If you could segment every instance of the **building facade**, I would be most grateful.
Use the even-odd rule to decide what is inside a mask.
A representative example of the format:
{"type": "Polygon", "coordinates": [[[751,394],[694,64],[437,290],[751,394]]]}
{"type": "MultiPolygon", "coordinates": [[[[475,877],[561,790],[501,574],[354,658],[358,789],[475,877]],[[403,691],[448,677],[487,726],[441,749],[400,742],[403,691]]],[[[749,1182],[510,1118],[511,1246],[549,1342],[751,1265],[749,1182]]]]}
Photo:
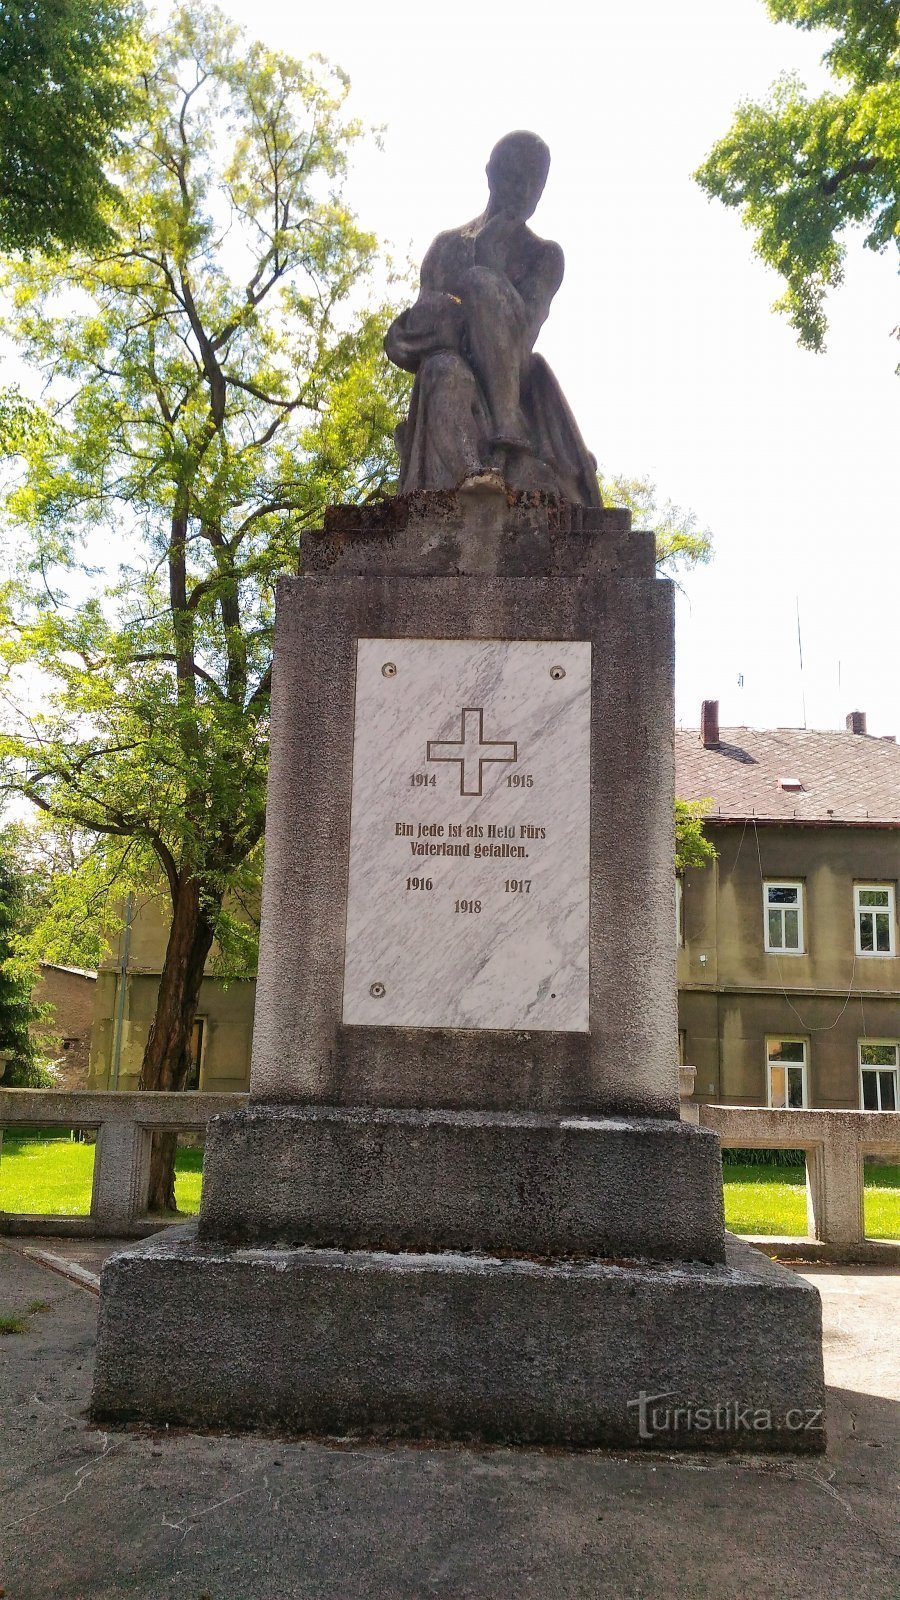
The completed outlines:
{"type": "MultiPolygon", "coordinates": [[[[900,867],[900,748],[891,740],[868,737],[861,713],[852,714],[844,731],[719,729],[716,704],[706,702],[701,729],[676,731],[676,791],[682,798],[711,800],[706,826],[718,855],[708,867],[686,872],[677,885],[680,1057],[696,1069],[695,1097],[713,1103],[896,1110],[900,1107],[900,953],[897,914],[900,867]]],[[[156,902],[139,900],[98,976],[90,1069],[90,1087],[135,1089],[152,1018],[168,932],[163,910],[156,902]]],[[[248,1088],[255,985],[249,981],[223,985],[211,972],[203,984],[194,1039],[194,1068],[189,1086],[219,1093],[248,1088]]]]}
{"type": "Polygon", "coordinates": [[[676,788],[682,798],[711,800],[706,829],[719,854],[710,867],[685,873],[678,892],[680,1054],[696,1071],[696,1098],[726,1104],[897,1110],[900,1106],[900,951],[896,906],[900,873],[900,750],[893,740],[870,738],[861,712],[850,714],[845,731],[719,729],[716,702],[705,702],[701,728],[676,733],[676,788]]]}
{"type": "Polygon", "coordinates": [[[83,1089],[88,1082],[93,1020],[96,1007],[97,975],[95,971],[41,962],[38,981],[32,993],[32,999],[44,1012],[31,1031],[40,1050],[51,1062],[56,1087],[65,1090],[83,1089]]]}
{"type": "MultiPolygon", "coordinates": [[[[124,910],[122,929],[98,973],[90,1063],[89,1088],[137,1090],[145,1045],[154,1016],[169,927],[161,903],[137,896],[124,910]]],[[[251,981],[224,983],[210,970],[202,985],[192,1044],[193,1067],[186,1088],[222,1093],[246,1091],[249,1079],[255,984],[251,981]]],[[[215,968],[216,951],[214,946],[207,966],[215,968]]]]}

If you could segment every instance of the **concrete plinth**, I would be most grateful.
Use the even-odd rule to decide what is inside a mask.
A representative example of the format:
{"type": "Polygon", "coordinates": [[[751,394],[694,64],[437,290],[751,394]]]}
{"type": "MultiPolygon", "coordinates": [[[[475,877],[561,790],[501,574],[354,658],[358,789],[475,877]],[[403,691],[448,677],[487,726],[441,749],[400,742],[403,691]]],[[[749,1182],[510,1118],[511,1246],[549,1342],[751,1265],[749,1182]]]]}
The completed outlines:
{"type": "Polygon", "coordinates": [[[655,1259],[721,1261],[725,1257],[719,1146],[714,1135],[665,1119],[564,1118],[521,1113],[405,1111],[319,1106],[252,1107],[213,1119],[208,1130],[199,1233],[207,1241],[401,1250],[470,1250],[533,1255],[636,1256],[655,1259]]]}
{"type": "Polygon", "coordinates": [[[304,576],[279,584],[260,953],[249,1108],[214,1123],[206,1147],[201,1224],[111,1258],[103,1272],[93,1413],[96,1419],[560,1445],[813,1450],[824,1448],[820,1307],[817,1292],[743,1246],[726,1258],[717,1141],[679,1121],[674,926],[672,586],[655,578],[653,535],[629,533],[627,513],[562,507],[496,486],[332,514],[324,534],[304,537],[304,576]],[[392,844],[458,840],[510,837],[548,846],[527,880],[488,879],[476,895],[463,877],[419,881],[392,844]],[[529,810],[512,812],[502,784],[482,788],[482,766],[518,760],[520,725],[535,754],[516,778],[529,810]],[[416,765],[454,760],[461,770],[413,825],[409,792],[437,782],[416,765]],[[457,752],[486,715],[494,737],[477,736],[478,781],[457,752]],[[365,966],[384,924],[395,980],[365,966]],[[397,896],[435,891],[410,917],[397,896]],[[504,896],[534,893],[523,921],[504,896]],[[419,662],[406,699],[385,699],[419,662]],[[518,992],[519,959],[532,976],[530,996],[518,992]],[[551,698],[566,677],[575,700],[551,698]]]}
{"type": "Polygon", "coordinates": [[[596,1262],[568,1264],[461,1255],[224,1248],[200,1242],[191,1226],[111,1256],[103,1270],[93,1413],[95,1420],[163,1422],[230,1428],[278,1428],[291,1433],[461,1439],[554,1445],[816,1451],[824,1449],[820,1300],[803,1281],[733,1240],[727,1264],[718,1266],[596,1262]]]}

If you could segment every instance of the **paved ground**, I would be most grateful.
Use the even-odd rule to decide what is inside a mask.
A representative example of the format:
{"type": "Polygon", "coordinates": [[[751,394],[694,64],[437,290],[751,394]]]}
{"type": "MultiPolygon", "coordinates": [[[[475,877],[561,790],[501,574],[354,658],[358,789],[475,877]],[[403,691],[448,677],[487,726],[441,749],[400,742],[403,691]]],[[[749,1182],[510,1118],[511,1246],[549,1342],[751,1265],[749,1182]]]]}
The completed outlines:
{"type": "Polygon", "coordinates": [[[95,1274],[109,1244],[43,1240],[0,1242],[0,1315],[23,1315],[28,1331],[0,1339],[0,1593],[8,1600],[378,1600],[522,1600],[529,1595],[545,1600],[693,1600],[898,1600],[900,1584],[896,1481],[900,1381],[899,1276],[876,1268],[803,1268],[823,1293],[830,1409],[828,1455],[817,1460],[729,1459],[400,1447],[393,1449],[240,1438],[97,1431],[86,1422],[97,1300],[90,1290],[20,1252],[24,1246],[67,1258],[95,1274]]]}

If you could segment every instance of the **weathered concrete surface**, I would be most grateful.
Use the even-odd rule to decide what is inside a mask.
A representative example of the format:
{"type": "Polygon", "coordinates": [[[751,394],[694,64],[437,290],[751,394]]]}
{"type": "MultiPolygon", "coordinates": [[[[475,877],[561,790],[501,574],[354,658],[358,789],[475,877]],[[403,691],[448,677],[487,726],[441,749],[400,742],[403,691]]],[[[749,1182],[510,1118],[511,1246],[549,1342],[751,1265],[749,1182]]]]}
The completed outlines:
{"type": "MultiPolygon", "coordinates": [[[[338,563],[326,573],[281,580],[278,597],[261,937],[250,1095],[257,1101],[516,1110],[679,1117],[674,946],[672,677],[674,652],[671,584],[646,575],[647,539],[638,535],[613,573],[603,570],[603,540],[569,532],[550,541],[548,520],[537,534],[529,511],[520,541],[511,541],[501,513],[482,531],[485,542],[515,552],[502,577],[486,572],[399,576],[383,535],[368,532],[371,565],[362,577],[338,563]],[[592,642],[591,786],[590,1035],[341,1027],[357,639],[368,637],[592,642]]],[[[447,531],[441,518],[410,520],[424,562],[447,531]]]]}
{"type": "Polygon", "coordinates": [[[253,1106],[212,1120],[207,1133],[199,1234],[206,1241],[297,1244],[380,1250],[477,1250],[543,1255],[641,1256],[657,1259],[719,1261],[725,1259],[720,1150],[715,1136],[670,1120],[562,1118],[510,1113],[367,1110],[341,1107],[253,1106]]]}
{"type": "Polygon", "coordinates": [[[436,575],[551,576],[585,574],[655,578],[655,539],[651,532],[631,530],[631,513],[625,508],[580,507],[541,495],[502,495],[489,486],[461,491],[418,492],[367,505],[334,505],[326,508],[323,529],[305,531],[301,537],[300,572],[309,573],[339,572],[358,576],[391,570],[396,576],[436,575]]]}
{"type": "MultiPolygon", "coordinates": [[[[522,1600],[653,1600],[676,1594],[679,1600],[747,1600],[748,1595],[792,1600],[890,1600],[900,1583],[895,1491],[900,1359],[895,1335],[898,1276],[865,1269],[851,1274],[822,1268],[804,1274],[823,1294],[829,1417],[828,1456],[818,1459],[682,1457],[438,1448],[337,1447],[319,1443],[136,1430],[102,1433],[86,1422],[97,1300],[64,1280],[0,1249],[0,1311],[23,1310],[36,1298],[51,1308],[30,1318],[28,1334],[4,1339],[0,1364],[0,1477],[5,1500],[0,1537],[0,1583],[13,1600],[320,1600],[522,1600]]],[[[64,1240],[46,1245],[95,1269],[102,1247],[64,1240]]]]}
{"type": "Polygon", "coordinates": [[[820,1451],[824,1446],[820,1303],[818,1295],[791,1273],[729,1236],[726,1264],[503,1259],[471,1253],[420,1254],[318,1249],[234,1248],[200,1242],[192,1224],[113,1255],[104,1266],[92,1413],[100,1420],[284,1429],[294,1432],[582,1446],[611,1445],[655,1448],[820,1451]],[[638,1404],[642,1395],[665,1397],[660,1420],[647,1425],[638,1404]],[[693,1427],[686,1411],[717,1414],[693,1427]],[[747,1406],[766,1420],[750,1425],[747,1406]]]}

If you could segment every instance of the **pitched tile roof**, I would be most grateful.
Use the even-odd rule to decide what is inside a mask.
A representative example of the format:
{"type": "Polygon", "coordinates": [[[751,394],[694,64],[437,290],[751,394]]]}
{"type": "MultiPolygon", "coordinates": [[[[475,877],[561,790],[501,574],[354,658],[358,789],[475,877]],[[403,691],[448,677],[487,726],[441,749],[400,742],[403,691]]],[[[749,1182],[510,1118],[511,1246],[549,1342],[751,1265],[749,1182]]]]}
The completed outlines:
{"type": "Polygon", "coordinates": [[[886,739],[842,731],[784,729],[762,730],[741,727],[720,729],[720,744],[705,748],[696,729],[676,729],[676,793],[683,799],[712,798],[711,817],[824,822],[879,822],[900,827],[900,745],[886,739]],[[795,780],[801,787],[783,788],[784,780],[795,780]]]}

